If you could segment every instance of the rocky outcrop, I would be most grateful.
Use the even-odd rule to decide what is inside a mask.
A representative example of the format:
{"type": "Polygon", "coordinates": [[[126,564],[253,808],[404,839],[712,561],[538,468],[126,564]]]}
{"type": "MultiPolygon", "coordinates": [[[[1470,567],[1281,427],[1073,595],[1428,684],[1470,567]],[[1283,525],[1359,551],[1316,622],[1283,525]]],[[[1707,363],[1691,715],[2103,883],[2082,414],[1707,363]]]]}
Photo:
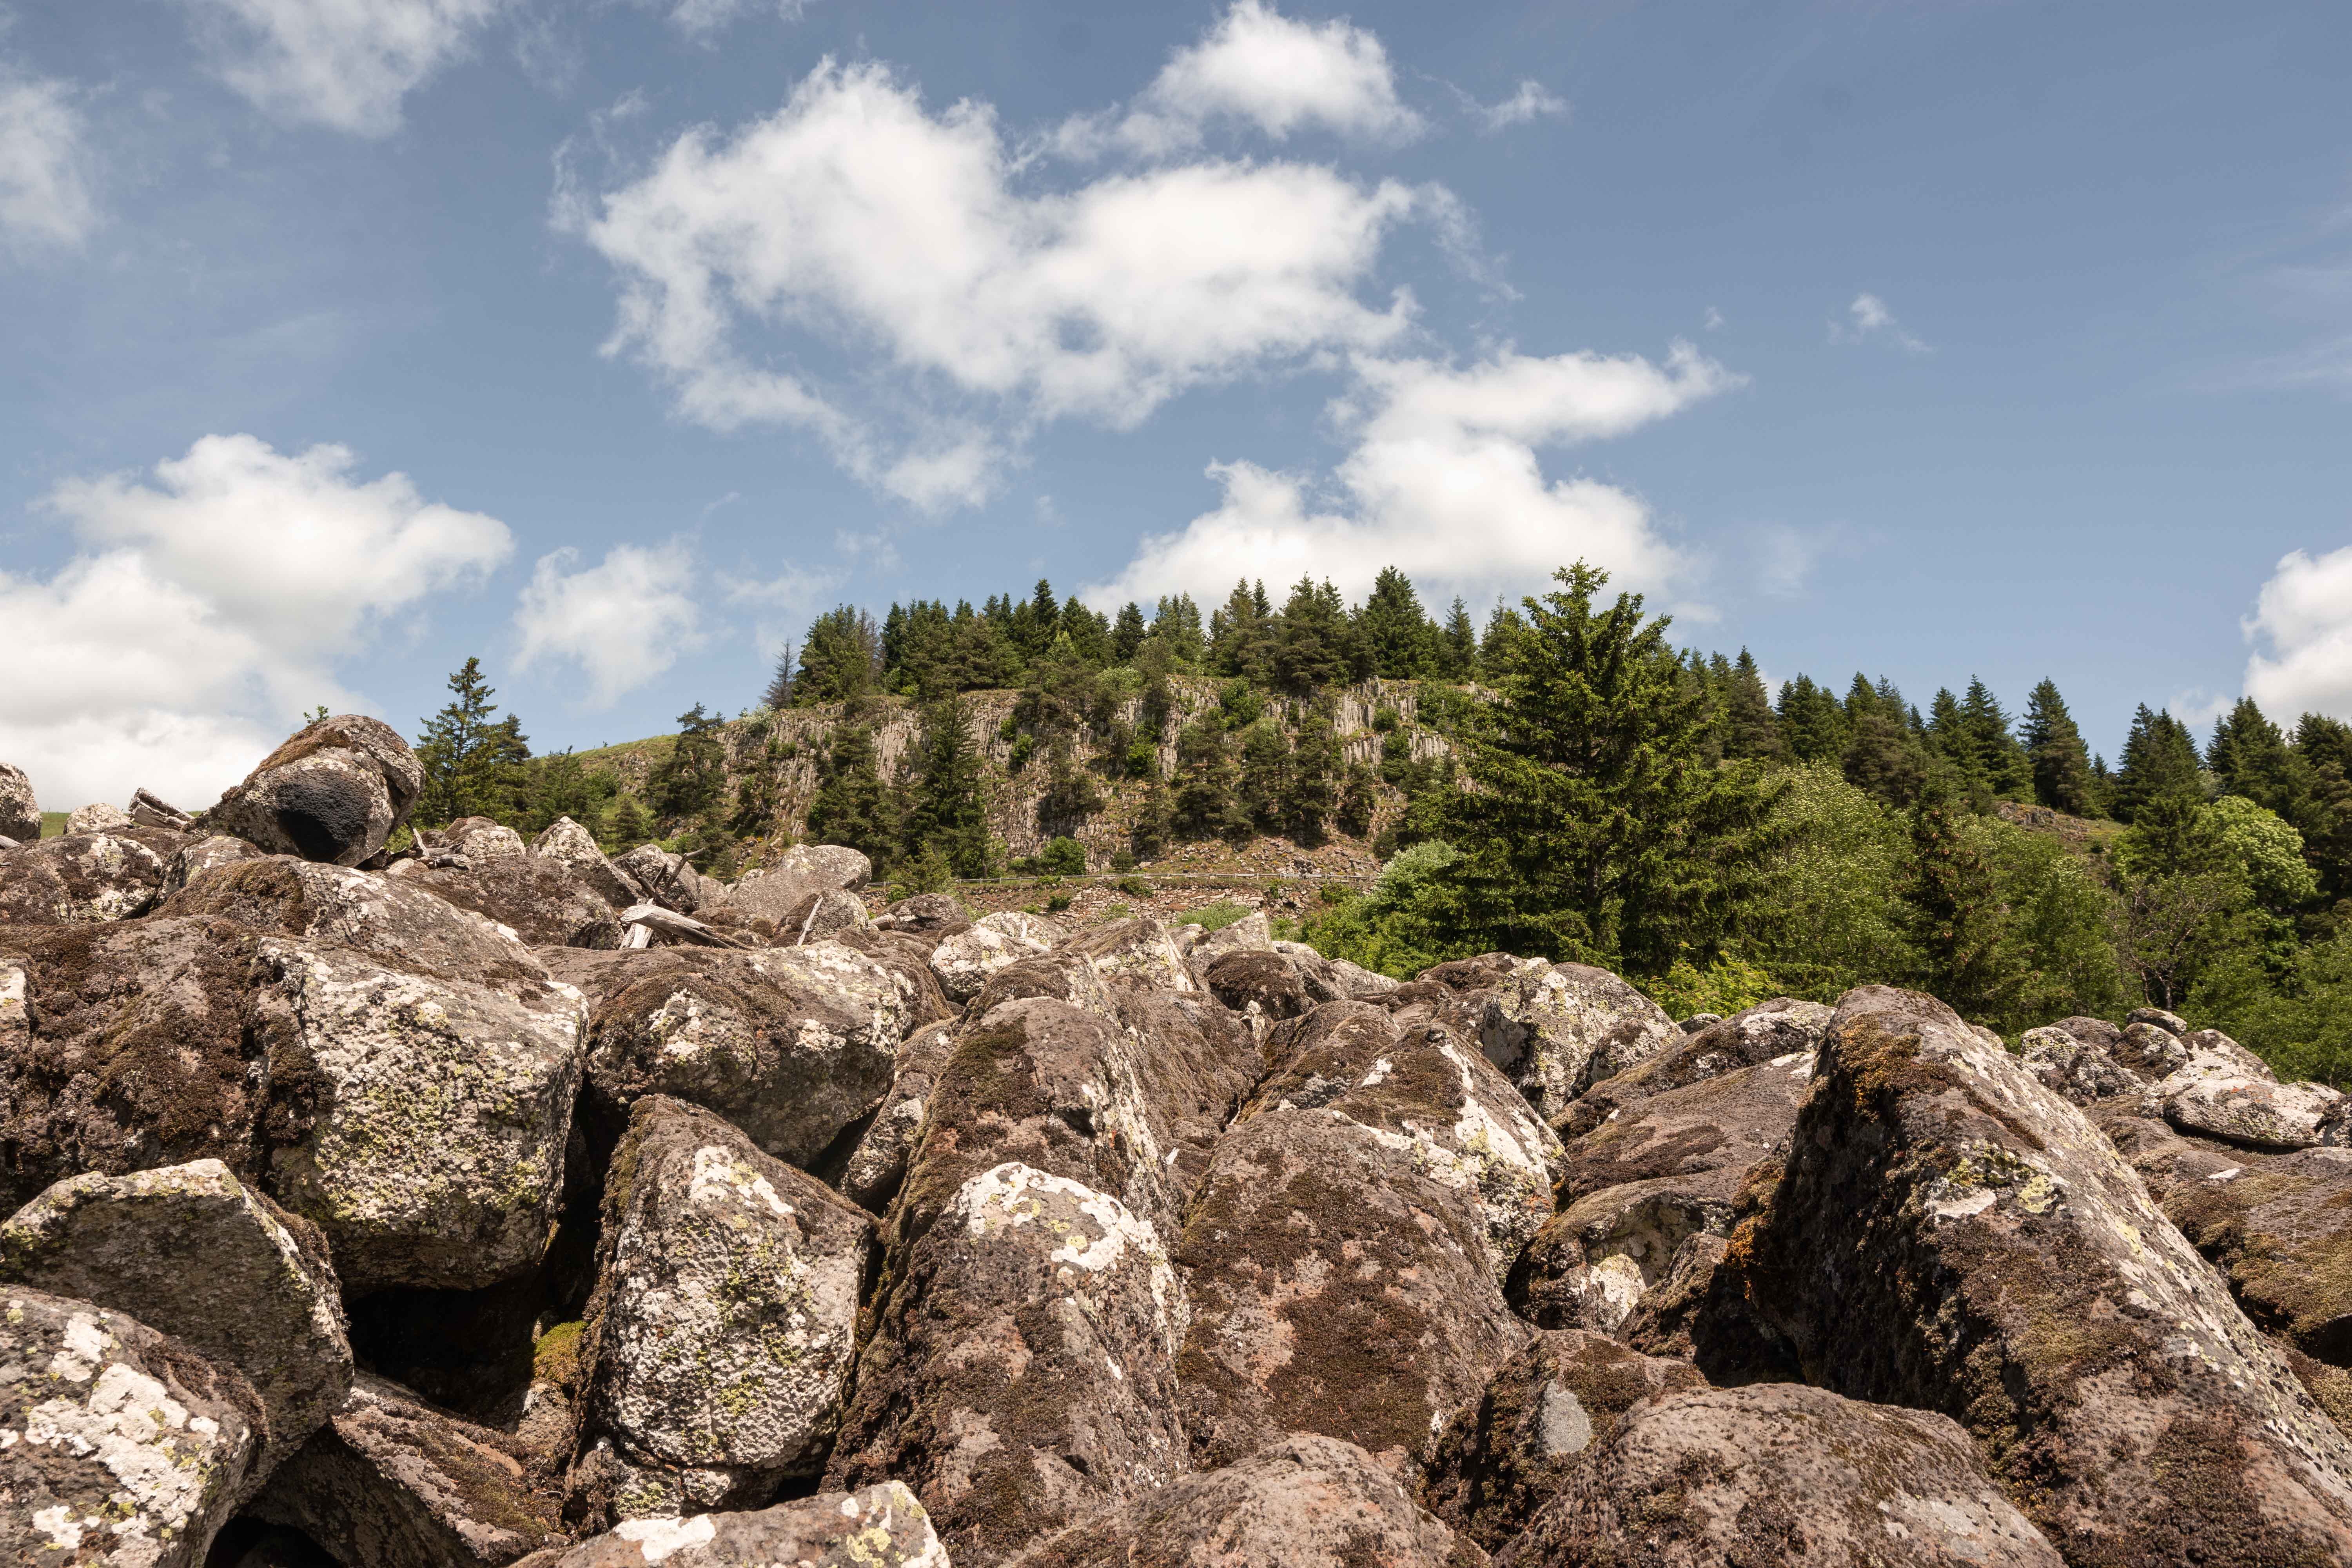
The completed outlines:
{"type": "Polygon", "coordinates": [[[1589,1563],[1636,1562],[1668,1568],[1755,1563],[1815,1568],[1866,1563],[1890,1568],[1942,1568],[1959,1562],[1989,1568],[2060,1568],[2060,1555],[1989,1478],[1958,1425],[1938,1414],[1858,1403],[1822,1390],[1784,1384],[1678,1392],[1630,1408],[1525,1532],[1496,1556],[1500,1568],[1580,1568],[1589,1563]]]}
{"type": "Polygon", "coordinates": [[[1928,997],[1867,986],[1842,998],[1794,1133],[1785,1175],[1736,1232],[1695,1339],[1710,1373],[1737,1376],[1719,1349],[1756,1331],[1807,1379],[1852,1396],[1944,1411],[1964,1423],[2000,1480],[2070,1562],[2218,1565],[2338,1560],[2352,1552],[2352,1449],[2105,1138],[2076,1109],[1928,997]]]}
{"type": "Polygon", "coordinates": [[[242,839],[223,834],[185,839],[170,858],[161,892],[164,899],[175,894],[204,871],[236,861],[263,858],[264,851],[242,839]]]}
{"type": "Polygon", "coordinates": [[[108,803],[93,803],[75,809],[68,815],[64,831],[68,836],[118,831],[136,825],[130,814],[108,803]]]}
{"type": "Polygon", "coordinates": [[[0,837],[28,844],[38,842],[42,833],[41,813],[30,780],[23,770],[0,761],[0,837]]]}
{"type": "Polygon", "coordinates": [[[831,892],[855,893],[865,888],[872,878],[872,861],[861,852],[843,846],[801,845],[789,849],[773,865],[747,873],[719,901],[751,918],[764,918],[781,931],[790,923],[788,917],[812,896],[831,892]]]}
{"type": "Polygon", "coordinates": [[[2123,1042],[2122,1032],[2115,1026],[2099,1019],[2071,1017],[2053,1025],[2028,1030],[2019,1039],[2019,1056],[2028,1071],[2045,1085],[2078,1105],[2090,1105],[2145,1089],[2145,1080],[2116,1058],[2123,1042]]]}
{"type": "Polygon", "coordinates": [[[985,915],[964,931],[944,937],[936,946],[929,963],[947,998],[961,1005],[972,1000],[995,973],[1019,961],[1048,952],[1060,939],[1060,932],[1041,918],[1013,911],[985,915]]]}
{"type": "Polygon", "coordinates": [[[614,865],[588,830],[568,816],[560,816],[531,841],[530,849],[533,855],[562,864],[615,911],[644,900],[646,891],[614,865]]]}
{"type": "Polygon", "coordinates": [[[926,1511],[904,1486],[887,1481],[853,1493],[825,1492],[754,1511],[635,1521],[570,1549],[551,1548],[522,1561],[520,1568],[949,1568],[926,1511]]]}
{"type": "Polygon", "coordinates": [[[593,1524],[760,1503],[787,1477],[818,1469],[837,1421],[855,1347],[855,1329],[871,1231],[869,1217],[813,1178],[759,1151],[741,1132],[708,1111],[656,1095],[636,1101],[607,1179],[597,1285],[581,1340],[579,1380],[584,1417],[569,1510],[593,1524]]]}
{"type": "Polygon", "coordinates": [[[684,857],[646,843],[613,858],[614,868],[643,891],[644,897],[680,914],[694,915],[704,904],[719,899],[723,889],[703,878],[684,857]]]}
{"type": "Polygon", "coordinates": [[[1739,1069],[1814,1051],[1833,1011],[1821,1004],[1783,997],[1762,1003],[1726,1018],[1717,1018],[1690,1032],[1633,1068],[1594,1084],[1573,1103],[1559,1122],[1563,1138],[1578,1138],[1597,1129],[1622,1109],[1643,1100],[1739,1069]]]}
{"type": "Polygon", "coordinates": [[[2255,1150],[2284,1151],[2313,1147],[2332,1141],[2328,1127],[2341,1124],[2335,1113],[2345,1097],[2317,1083],[2281,1084],[2263,1061],[2217,1030],[2193,1032],[2181,1040],[2188,1058],[2144,1092],[2142,1109],[2185,1132],[2207,1136],[2255,1150]]]}
{"type": "Polygon", "coordinates": [[[149,912],[162,895],[170,863],[182,843],[181,836],[134,826],[108,831],[71,834],[0,850],[0,938],[12,930],[41,925],[82,925],[130,920],[149,912]]]}
{"type": "Polygon", "coordinates": [[[1284,1438],[1231,1466],[1183,1478],[1136,1501],[1051,1537],[1013,1560],[1015,1568],[1223,1568],[1234,1564],[1281,1564],[1285,1568],[1478,1568],[1486,1554],[1415,1505],[1396,1479],[1353,1445],[1307,1434],[1284,1438]]]}
{"type": "Polygon", "coordinates": [[[262,1471],[282,1461],[341,1408],[352,1383],[352,1363],[335,1275],[318,1234],[240,1182],[215,1159],[118,1176],[89,1174],[58,1183],[0,1226],[0,1287],[25,1287],[89,1302],[170,1334],[214,1364],[243,1375],[261,1401],[262,1471]]]}
{"type": "Polygon", "coordinates": [[[375,855],[413,808],[425,784],[423,768],[395,731],[372,717],[343,715],[315,721],[282,744],[204,815],[210,829],[245,838],[270,853],[353,867],[375,855]]]}
{"type": "Polygon", "coordinates": [[[1642,1355],[1598,1333],[1557,1330],[1538,1334],[1500,1368],[1482,1396],[1453,1416],[1437,1440],[1419,1497],[1444,1522],[1491,1552],[1506,1546],[1565,1485],[1595,1443],[1606,1442],[1632,1407],[1654,1395],[1706,1387],[1706,1380],[1685,1361],[1642,1355]]]}
{"type": "Polygon", "coordinates": [[[1516,1083],[1546,1121],[1558,1121],[1590,1086],[1623,1072],[1683,1038],[1679,1026],[1646,996],[1610,973],[1578,963],[1551,964],[1539,960],[1517,965],[1490,981],[1496,991],[1486,1004],[1478,1040],[1485,1054],[1516,1083]]]}
{"type": "Polygon", "coordinates": [[[0,1550],[16,1563],[104,1564],[112,1568],[195,1568],[251,1481],[261,1447],[259,1402],[242,1377],[209,1363],[184,1344],[116,1311],[26,1288],[0,1289],[0,1550]]]}
{"type": "Polygon", "coordinates": [[[919,938],[932,945],[972,923],[974,916],[958,899],[949,893],[921,893],[894,901],[874,921],[877,928],[919,938]]]}
{"type": "Polygon", "coordinates": [[[399,861],[391,868],[400,879],[430,891],[457,907],[478,913],[514,932],[527,946],[612,949],[621,945],[622,927],[611,904],[562,861],[518,850],[510,855],[469,857],[469,866],[433,866],[420,860],[399,861]]]}
{"type": "Polygon", "coordinates": [[[362,1373],[331,1422],[274,1474],[254,1506],[264,1520],[299,1530],[349,1568],[502,1568],[561,1535],[553,1497],[532,1485],[524,1452],[512,1438],[436,1410],[396,1384],[362,1373]]]}

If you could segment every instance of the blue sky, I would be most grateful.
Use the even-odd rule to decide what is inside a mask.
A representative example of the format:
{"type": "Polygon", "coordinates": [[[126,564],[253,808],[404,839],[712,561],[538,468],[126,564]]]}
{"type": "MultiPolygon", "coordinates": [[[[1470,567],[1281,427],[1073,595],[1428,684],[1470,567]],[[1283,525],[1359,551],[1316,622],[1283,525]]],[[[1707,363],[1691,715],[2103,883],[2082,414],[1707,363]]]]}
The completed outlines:
{"type": "Polygon", "coordinates": [[[1755,652],[1770,676],[1888,674],[1917,700],[1980,674],[2014,707],[2047,674],[2110,756],[2139,700],[2196,718],[2250,689],[2280,717],[2352,704],[2352,11],[2328,5],[2029,5],[885,6],[838,0],[18,0],[0,35],[0,635],[11,647],[0,746],[57,808],[149,785],[201,805],[318,701],[414,725],[474,652],[542,749],[657,732],[687,704],[748,705],[775,645],[828,603],[1022,592],[1040,574],[1103,601],[1313,572],[1355,592],[1393,560],[1435,601],[1537,590],[1551,565],[1584,555],[1676,614],[1681,640],[1755,652]]]}

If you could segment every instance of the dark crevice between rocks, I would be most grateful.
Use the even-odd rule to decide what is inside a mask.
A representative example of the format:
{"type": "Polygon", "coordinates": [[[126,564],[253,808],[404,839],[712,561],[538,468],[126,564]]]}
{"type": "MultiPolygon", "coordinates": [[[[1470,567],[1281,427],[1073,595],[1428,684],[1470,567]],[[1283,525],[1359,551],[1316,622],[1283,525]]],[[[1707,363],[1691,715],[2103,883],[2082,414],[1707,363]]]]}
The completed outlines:
{"type": "Polygon", "coordinates": [[[230,1521],[216,1536],[205,1559],[205,1568],[347,1568],[339,1560],[299,1530],[268,1522],[247,1512],[230,1521]]]}
{"type": "Polygon", "coordinates": [[[804,1169],[811,1175],[837,1192],[851,1158],[878,1114],[883,1101],[877,1099],[876,1104],[844,1128],[804,1169]]]}
{"type": "Polygon", "coordinates": [[[550,1271],[544,1268],[477,1291],[394,1287],[347,1302],[351,1343],[360,1366],[403,1385],[432,1404],[485,1426],[509,1429],[519,1416],[532,1376],[534,1346],[543,1313],[550,1310],[550,1271]]]}

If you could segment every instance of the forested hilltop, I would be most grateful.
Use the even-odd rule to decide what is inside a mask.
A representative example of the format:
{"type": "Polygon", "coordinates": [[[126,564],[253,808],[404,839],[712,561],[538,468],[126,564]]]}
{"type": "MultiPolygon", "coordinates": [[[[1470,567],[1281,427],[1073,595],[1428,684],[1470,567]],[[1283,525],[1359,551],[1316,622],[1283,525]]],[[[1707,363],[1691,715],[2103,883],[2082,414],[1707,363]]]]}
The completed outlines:
{"type": "Polygon", "coordinates": [[[1916,985],[2005,1034],[2074,1014],[2109,1017],[2151,1004],[2235,1035],[2291,1077],[2352,1077],[2352,726],[2307,713],[2288,731],[2244,700],[2200,741],[2170,713],[2139,707],[2116,764],[2089,753],[2056,685],[2044,679],[2014,717],[1979,679],[1917,703],[1884,679],[1792,679],[1770,693],[1751,657],[1675,647],[1666,621],[1579,564],[1546,593],[1475,621],[1460,600],[1434,616],[1402,574],[1388,569],[1361,605],[1305,578],[1279,603],[1246,582],[1206,616],[1184,595],[1104,616],[1040,582],[1030,597],[829,610],[779,659],[756,703],[730,720],[698,703],[671,738],[537,758],[472,659],[450,679],[454,700],[417,737],[429,781],[420,823],[483,815],[530,831],[568,814],[615,847],[655,838],[725,874],[803,838],[854,845],[906,891],[985,878],[1117,875],[1140,889],[1155,870],[1233,864],[1332,873],[1301,917],[1318,946],[1395,975],[1491,949],[1584,961],[1626,973],[1680,1012],[1726,1012],[1777,994],[1830,1000],[1856,983],[1916,985]]]}

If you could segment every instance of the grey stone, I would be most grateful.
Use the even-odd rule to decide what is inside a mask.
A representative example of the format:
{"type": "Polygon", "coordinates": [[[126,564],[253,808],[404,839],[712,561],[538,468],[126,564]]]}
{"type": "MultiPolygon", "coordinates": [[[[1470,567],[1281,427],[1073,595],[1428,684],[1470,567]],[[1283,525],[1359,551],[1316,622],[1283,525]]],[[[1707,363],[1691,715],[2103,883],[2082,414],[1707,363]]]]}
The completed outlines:
{"type": "Polygon", "coordinates": [[[1486,1055],[1512,1079],[1548,1121],[1562,1118],[1574,1100],[1593,1084],[1627,1070],[1683,1037],[1678,1026],[1654,1003],[1618,977],[1602,970],[1571,963],[1556,965],[1538,960],[1521,965],[1499,980],[1482,1023],[1479,1043],[1486,1055]]]}
{"type": "Polygon", "coordinates": [[[133,919],[150,912],[162,895],[168,864],[183,842],[179,836],[135,826],[110,831],[65,835],[0,850],[0,933],[26,926],[92,924],[133,919]]]}
{"type": "Polygon", "coordinates": [[[524,1560],[517,1568],[949,1568],[948,1559],[920,1503],[907,1488],[892,1480],[851,1492],[824,1492],[759,1510],[636,1521],[569,1549],[551,1548],[524,1560]]]}
{"type": "Polygon", "coordinates": [[[645,900],[645,889],[615,867],[601,849],[592,833],[570,817],[562,816],[531,842],[531,851],[535,855],[562,863],[616,910],[645,900]]]}
{"type": "Polygon", "coordinates": [[[985,915],[966,930],[945,937],[933,952],[929,963],[947,998],[959,1004],[971,1001],[997,971],[1023,959],[1047,953],[1060,939],[1060,933],[1044,920],[1014,911],[985,915]]]}
{"type": "Polygon", "coordinates": [[[872,878],[872,863],[866,855],[850,847],[828,845],[799,845],[785,852],[773,866],[750,871],[724,894],[724,902],[751,917],[764,917],[782,928],[788,914],[812,894],[835,891],[854,893],[865,888],[872,878]]]}
{"type": "Polygon", "coordinates": [[[68,835],[113,832],[138,825],[128,813],[108,803],[93,803],[77,808],[68,815],[64,832],[68,835]]]}
{"type": "Polygon", "coordinates": [[[271,853],[352,867],[375,855],[394,831],[404,824],[424,787],[424,770],[399,734],[379,721],[354,714],[318,720],[283,743],[205,815],[210,829],[243,837],[271,853]]]}
{"type": "Polygon", "coordinates": [[[42,830],[41,816],[31,781],[23,770],[0,761],[0,835],[25,843],[38,842],[42,830]]]}

